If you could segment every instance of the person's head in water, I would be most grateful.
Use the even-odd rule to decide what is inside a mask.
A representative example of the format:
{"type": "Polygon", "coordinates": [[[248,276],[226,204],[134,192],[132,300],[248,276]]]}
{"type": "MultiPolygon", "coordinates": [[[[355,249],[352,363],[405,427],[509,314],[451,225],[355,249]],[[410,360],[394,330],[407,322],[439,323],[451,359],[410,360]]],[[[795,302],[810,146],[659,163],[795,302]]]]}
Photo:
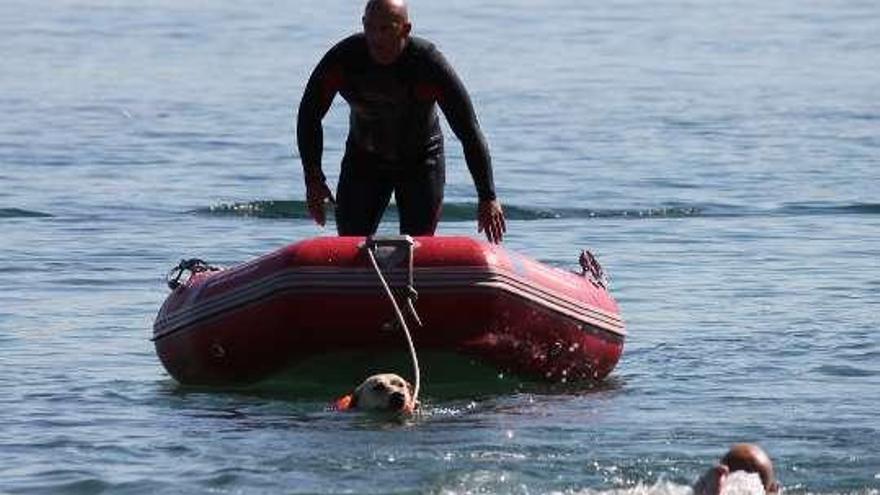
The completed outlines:
{"type": "Polygon", "coordinates": [[[722,458],[720,464],[727,466],[730,472],[741,471],[758,474],[767,493],[776,493],[779,489],[779,485],[776,479],[772,462],[764,450],[755,444],[741,443],[739,444],[734,444],[722,458]]]}
{"type": "Polygon", "coordinates": [[[410,23],[406,4],[404,0],[369,0],[366,5],[362,21],[370,56],[376,62],[383,65],[390,65],[399,57],[406,45],[412,27],[410,23]]]}
{"type": "Polygon", "coordinates": [[[756,444],[739,443],[733,445],[717,464],[705,472],[693,487],[694,495],[722,495],[729,476],[735,472],[755,473],[759,476],[765,492],[770,495],[779,493],[780,485],[776,479],[772,462],[764,450],[756,444]]]}

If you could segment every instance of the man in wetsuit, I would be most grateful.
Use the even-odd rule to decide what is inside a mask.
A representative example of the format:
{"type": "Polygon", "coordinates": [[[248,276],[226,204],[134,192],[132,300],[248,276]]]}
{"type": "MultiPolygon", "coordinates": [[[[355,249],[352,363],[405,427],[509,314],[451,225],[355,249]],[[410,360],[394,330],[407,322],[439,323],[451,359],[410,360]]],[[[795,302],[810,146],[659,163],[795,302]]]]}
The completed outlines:
{"type": "Polygon", "coordinates": [[[430,42],[410,36],[411,26],[404,0],[368,0],[363,19],[364,32],[347,37],[329,50],[314,70],[305,89],[298,111],[297,140],[305,175],[307,203],[311,216],[320,226],[325,224],[325,204],[334,200],[321,168],[323,145],[322,119],[338,92],[350,105],[350,126],[337,189],[335,215],[339,235],[369,235],[374,234],[393,191],[400,216],[400,233],[414,235],[433,235],[440,215],[445,177],[443,138],[436,109],[438,104],[462,145],[466,162],[479,194],[478,231],[485,231],[489,242],[500,243],[506,230],[504,214],[495,194],[489,151],[465,88],[443,56],[430,42]]]}

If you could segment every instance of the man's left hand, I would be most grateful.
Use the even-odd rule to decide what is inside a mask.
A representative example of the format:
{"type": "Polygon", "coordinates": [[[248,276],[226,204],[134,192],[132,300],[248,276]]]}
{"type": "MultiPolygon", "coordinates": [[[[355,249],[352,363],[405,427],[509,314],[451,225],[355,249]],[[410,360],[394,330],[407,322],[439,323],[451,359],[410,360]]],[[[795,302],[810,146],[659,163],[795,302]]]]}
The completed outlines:
{"type": "Polygon", "coordinates": [[[503,236],[506,231],[506,224],[504,214],[500,204],[497,200],[480,200],[478,208],[478,232],[485,232],[488,240],[492,243],[497,244],[501,243],[503,236]]]}

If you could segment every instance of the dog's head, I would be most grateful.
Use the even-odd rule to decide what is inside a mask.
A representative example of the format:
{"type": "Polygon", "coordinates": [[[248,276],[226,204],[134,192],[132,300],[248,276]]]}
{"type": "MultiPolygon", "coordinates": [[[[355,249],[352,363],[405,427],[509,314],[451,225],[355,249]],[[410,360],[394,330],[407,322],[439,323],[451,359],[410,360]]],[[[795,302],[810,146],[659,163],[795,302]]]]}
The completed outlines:
{"type": "Polygon", "coordinates": [[[398,412],[412,413],[418,405],[413,401],[413,388],[407,381],[398,375],[390,373],[372,375],[364,380],[355,390],[352,395],[350,407],[363,410],[398,412]]]}

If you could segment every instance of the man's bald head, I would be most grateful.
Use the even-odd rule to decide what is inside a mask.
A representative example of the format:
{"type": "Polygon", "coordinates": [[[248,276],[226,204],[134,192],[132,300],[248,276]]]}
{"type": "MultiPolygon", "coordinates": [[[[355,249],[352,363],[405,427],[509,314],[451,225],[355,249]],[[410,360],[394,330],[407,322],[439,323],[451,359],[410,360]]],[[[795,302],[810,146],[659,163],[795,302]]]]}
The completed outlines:
{"type": "Polygon", "coordinates": [[[409,34],[411,30],[406,4],[404,0],[369,0],[366,5],[363,20],[363,24],[369,52],[373,60],[382,65],[390,65],[400,56],[407,43],[409,34]]]}
{"type": "Polygon", "coordinates": [[[379,14],[390,15],[400,22],[407,23],[409,22],[408,11],[405,0],[369,0],[366,5],[364,13],[365,17],[374,14],[379,14]]]}

